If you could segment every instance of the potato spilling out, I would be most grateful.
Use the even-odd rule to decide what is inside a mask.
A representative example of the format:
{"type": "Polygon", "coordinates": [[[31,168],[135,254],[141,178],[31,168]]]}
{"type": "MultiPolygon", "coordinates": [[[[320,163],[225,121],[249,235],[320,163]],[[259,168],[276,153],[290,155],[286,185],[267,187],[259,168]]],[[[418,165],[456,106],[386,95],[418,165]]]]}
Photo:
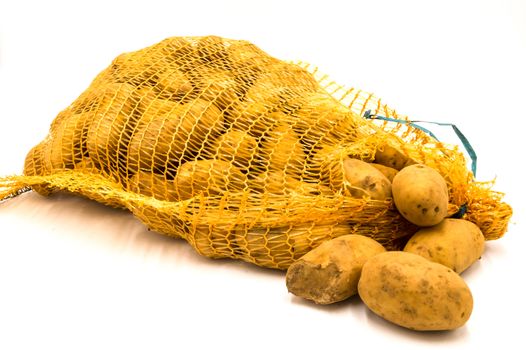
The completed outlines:
{"type": "Polygon", "coordinates": [[[416,234],[412,236],[405,246],[404,251],[417,254],[431,261],[441,264],[450,268],[459,274],[465,270],[481,257],[485,246],[484,236],[478,227],[473,223],[466,220],[456,219],[445,219],[440,224],[419,230],[416,234]]]}
{"type": "Polygon", "coordinates": [[[399,212],[409,221],[421,227],[437,225],[446,217],[449,199],[447,185],[443,177],[434,169],[422,164],[416,164],[404,168],[393,178],[392,189],[394,202],[399,212]]]}
{"type": "Polygon", "coordinates": [[[473,299],[470,289],[458,274],[443,265],[431,262],[415,254],[403,252],[386,252],[372,257],[363,265],[362,272],[358,286],[358,291],[361,299],[374,313],[389,321],[406,328],[423,331],[449,330],[457,328],[465,324],[471,315],[473,304],[473,299]]]}
{"type": "Polygon", "coordinates": [[[357,288],[363,264],[371,257],[385,251],[384,247],[373,239],[359,235],[352,234],[342,236],[325,242],[303,256],[291,265],[287,271],[286,284],[289,291],[296,295],[313,301],[318,304],[329,304],[344,300],[357,293],[357,288]]]}

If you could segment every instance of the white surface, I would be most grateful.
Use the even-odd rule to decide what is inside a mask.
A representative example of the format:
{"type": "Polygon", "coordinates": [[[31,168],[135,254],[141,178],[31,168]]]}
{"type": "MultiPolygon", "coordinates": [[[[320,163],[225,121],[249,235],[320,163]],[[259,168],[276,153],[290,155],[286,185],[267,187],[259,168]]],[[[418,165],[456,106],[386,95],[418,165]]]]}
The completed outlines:
{"type": "Polygon", "coordinates": [[[256,2],[242,1],[128,2],[124,4],[91,1],[80,5],[58,1],[6,2],[0,8],[0,175],[20,173],[26,152],[46,135],[50,122],[61,109],[68,105],[117,54],[150,45],[170,36],[211,34],[250,40],[277,57],[310,61],[342,84],[374,92],[402,113],[417,119],[455,122],[471,141],[479,156],[479,180],[490,180],[497,176],[496,189],[505,192],[516,213],[504,239],[487,243],[487,252],[464,276],[476,299],[473,314],[466,326],[451,333],[415,333],[386,323],[367,310],[357,297],[337,305],[321,307],[302,301],[287,293],[282,272],[258,268],[242,262],[209,260],[198,256],[186,243],[149,232],[131,214],[68,195],[45,198],[29,193],[0,205],[0,349],[161,349],[226,348],[232,349],[307,348],[471,349],[489,347],[524,348],[524,259],[524,194],[518,164],[523,164],[526,67],[526,2],[497,0],[493,1],[376,1],[256,2]]]}

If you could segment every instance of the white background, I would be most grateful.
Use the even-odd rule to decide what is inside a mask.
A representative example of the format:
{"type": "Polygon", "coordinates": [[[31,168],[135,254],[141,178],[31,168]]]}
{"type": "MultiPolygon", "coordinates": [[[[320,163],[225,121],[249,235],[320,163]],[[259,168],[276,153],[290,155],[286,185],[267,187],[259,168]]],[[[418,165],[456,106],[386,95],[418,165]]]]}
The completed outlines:
{"type": "Polygon", "coordinates": [[[0,349],[178,349],[207,348],[252,349],[362,348],[417,349],[428,348],[471,349],[486,347],[525,348],[524,259],[524,193],[519,169],[523,162],[526,83],[526,2],[518,0],[472,1],[266,1],[140,1],[114,2],[0,1],[0,175],[20,173],[26,152],[44,137],[54,116],[77,97],[90,81],[121,52],[139,49],[170,36],[212,34],[251,41],[278,58],[309,61],[340,83],[374,92],[401,113],[419,119],[456,123],[470,140],[479,155],[479,181],[496,179],[495,189],[503,192],[516,211],[508,232],[503,239],[487,243],[484,257],[463,275],[473,292],[475,303],[473,314],[467,325],[453,332],[415,333],[389,324],[368,311],[357,297],[333,306],[314,306],[287,293],[283,272],[259,268],[242,262],[201,258],[184,242],[150,232],[127,212],[111,209],[81,198],[63,195],[47,198],[29,193],[0,205],[0,349]]]}

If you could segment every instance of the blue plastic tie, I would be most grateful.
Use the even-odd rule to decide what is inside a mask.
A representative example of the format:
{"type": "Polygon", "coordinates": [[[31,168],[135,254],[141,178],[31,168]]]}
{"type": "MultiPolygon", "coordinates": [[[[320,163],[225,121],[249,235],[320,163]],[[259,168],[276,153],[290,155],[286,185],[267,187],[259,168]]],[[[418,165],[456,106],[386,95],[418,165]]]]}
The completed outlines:
{"type": "Polygon", "coordinates": [[[414,123],[426,123],[433,124],[441,126],[451,126],[457,136],[460,140],[471,160],[471,169],[474,176],[476,176],[477,164],[477,156],[475,151],[468,140],[455,124],[447,123],[436,122],[422,121],[411,121],[398,119],[372,114],[370,110],[367,110],[364,114],[364,119],[375,119],[398,123],[405,124],[409,125],[423,131],[433,138],[438,141],[438,138],[428,129],[422,126],[414,123]]]}

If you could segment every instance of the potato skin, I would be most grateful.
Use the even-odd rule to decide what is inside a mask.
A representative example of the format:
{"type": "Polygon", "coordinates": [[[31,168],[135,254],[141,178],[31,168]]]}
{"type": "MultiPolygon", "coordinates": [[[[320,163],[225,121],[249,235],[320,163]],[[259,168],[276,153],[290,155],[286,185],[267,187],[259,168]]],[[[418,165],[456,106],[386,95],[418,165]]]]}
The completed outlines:
{"type": "Polygon", "coordinates": [[[180,198],[177,194],[173,180],[168,180],[165,176],[145,171],[139,171],[128,180],[127,189],[130,191],[144,195],[153,197],[160,200],[172,201],[176,201],[180,198]]]}
{"type": "Polygon", "coordinates": [[[415,163],[413,160],[403,154],[395,148],[389,145],[384,145],[382,148],[377,150],[375,156],[375,163],[383,165],[398,170],[400,170],[415,163]]]}
{"type": "Polygon", "coordinates": [[[447,185],[444,179],[437,171],[432,168],[422,164],[414,164],[403,169],[393,178],[392,189],[394,202],[401,215],[413,224],[423,227],[435,225],[439,223],[447,216],[448,199],[448,190],[447,185]]]}
{"type": "Polygon", "coordinates": [[[291,265],[287,271],[286,284],[289,291],[296,295],[313,301],[318,304],[329,304],[344,300],[357,293],[357,287],[363,265],[370,257],[386,251],[381,244],[370,238],[355,234],[349,234],[327,241],[306,254],[291,265]]]}
{"type": "Polygon", "coordinates": [[[184,163],[178,169],[174,180],[175,186],[175,190],[180,200],[185,200],[193,197],[203,192],[206,196],[222,195],[229,190],[233,192],[243,190],[246,186],[248,181],[245,175],[236,167],[227,162],[219,160],[197,160],[184,163]]]}
{"type": "Polygon", "coordinates": [[[422,331],[450,330],[460,327],[466,323],[471,314],[473,306],[473,299],[469,288],[460,276],[445,266],[431,262],[415,254],[404,252],[385,252],[369,259],[362,268],[362,273],[358,286],[358,291],[362,300],[373,312],[387,320],[405,328],[422,331]]]}
{"type": "Polygon", "coordinates": [[[484,251],[484,237],[480,229],[473,223],[469,221],[460,219],[446,219],[439,224],[428,228],[422,229],[412,236],[405,246],[404,251],[420,255],[428,260],[441,264],[450,268],[454,271],[460,274],[480,258],[484,251]]]}
{"type": "Polygon", "coordinates": [[[371,165],[358,159],[347,158],[343,160],[344,180],[344,184],[348,185],[351,195],[358,197],[362,197],[368,195],[371,199],[380,200],[384,200],[391,197],[391,182],[382,173],[371,165]]]}
{"type": "Polygon", "coordinates": [[[393,168],[379,164],[373,163],[371,163],[369,164],[378,170],[385,176],[386,176],[391,183],[396,175],[399,171],[393,168]]]}

